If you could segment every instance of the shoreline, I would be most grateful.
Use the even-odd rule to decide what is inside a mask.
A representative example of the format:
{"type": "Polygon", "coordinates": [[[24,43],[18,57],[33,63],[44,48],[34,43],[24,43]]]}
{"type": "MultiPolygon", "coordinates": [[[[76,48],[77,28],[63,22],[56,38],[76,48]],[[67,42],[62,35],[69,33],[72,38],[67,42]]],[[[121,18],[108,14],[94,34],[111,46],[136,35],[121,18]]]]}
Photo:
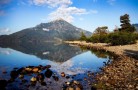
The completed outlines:
{"type": "Polygon", "coordinates": [[[96,83],[93,83],[92,86],[93,88],[102,89],[120,89],[133,90],[138,89],[138,61],[137,57],[138,53],[138,42],[135,44],[130,45],[116,46],[109,46],[108,44],[104,43],[88,43],[84,41],[65,41],[65,43],[76,45],[88,48],[89,49],[94,49],[107,51],[115,54],[116,56],[111,63],[102,68],[101,69],[102,72],[96,74],[96,83]]]}

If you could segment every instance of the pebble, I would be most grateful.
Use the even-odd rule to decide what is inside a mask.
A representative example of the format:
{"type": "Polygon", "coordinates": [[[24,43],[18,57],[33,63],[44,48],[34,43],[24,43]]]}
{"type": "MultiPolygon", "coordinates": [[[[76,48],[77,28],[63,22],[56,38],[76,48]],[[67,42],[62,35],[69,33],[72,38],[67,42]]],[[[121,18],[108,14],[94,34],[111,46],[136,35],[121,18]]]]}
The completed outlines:
{"type": "Polygon", "coordinates": [[[65,73],[63,71],[61,74],[62,77],[65,77],[65,73]]]}

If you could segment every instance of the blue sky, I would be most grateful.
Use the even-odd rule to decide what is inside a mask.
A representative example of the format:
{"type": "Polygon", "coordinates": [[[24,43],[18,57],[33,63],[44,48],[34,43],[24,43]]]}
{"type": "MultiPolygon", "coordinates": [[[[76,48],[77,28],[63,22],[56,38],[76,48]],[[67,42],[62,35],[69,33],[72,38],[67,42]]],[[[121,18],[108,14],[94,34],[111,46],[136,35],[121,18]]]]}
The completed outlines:
{"type": "Polygon", "coordinates": [[[132,23],[138,23],[138,0],[0,0],[0,35],[5,34],[10,34],[21,30],[25,28],[33,27],[43,22],[44,23],[60,18],[62,18],[67,21],[71,23],[76,26],[92,32],[98,27],[101,26],[108,26],[110,31],[112,31],[115,27],[116,26],[120,27],[120,16],[126,14],[126,13],[130,15],[131,24],[132,23]]]}

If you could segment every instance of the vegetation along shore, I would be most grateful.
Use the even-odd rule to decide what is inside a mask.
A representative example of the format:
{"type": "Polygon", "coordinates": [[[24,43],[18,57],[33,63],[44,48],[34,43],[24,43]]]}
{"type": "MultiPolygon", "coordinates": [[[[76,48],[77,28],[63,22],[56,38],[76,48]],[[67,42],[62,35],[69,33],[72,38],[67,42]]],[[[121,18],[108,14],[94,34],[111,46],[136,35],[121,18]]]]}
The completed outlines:
{"type": "Polygon", "coordinates": [[[92,90],[101,89],[108,90],[138,90],[138,40],[138,34],[135,29],[130,23],[129,16],[130,15],[126,14],[120,17],[121,26],[120,24],[121,28],[117,28],[113,31],[115,32],[109,32],[107,26],[99,27],[95,30],[91,37],[86,37],[84,33],[81,34],[81,37],[79,41],[65,41],[65,43],[76,45],[90,49],[102,50],[106,52],[110,52],[116,55],[112,58],[112,61],[109,65],[108,63],[104,66],[106,67],[101,68],[102,72],[96,74],[96,78],[95,76],[96,81],[92,85],[92,90]]]}

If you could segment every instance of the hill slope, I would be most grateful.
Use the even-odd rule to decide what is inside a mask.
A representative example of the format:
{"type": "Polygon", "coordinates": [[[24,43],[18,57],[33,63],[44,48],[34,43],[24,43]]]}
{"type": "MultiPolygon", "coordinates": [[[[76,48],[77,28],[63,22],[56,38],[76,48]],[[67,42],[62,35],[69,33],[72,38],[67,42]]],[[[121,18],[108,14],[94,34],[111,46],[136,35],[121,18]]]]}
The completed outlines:
{"type": "Polygon", "coordinates": [[[20,42],[25,41],[23,42],[30,41],[28,42],[39,41],[55,41],[70,40],[75,40],[80,38],[81,31],[82,32],[84,32],[87,36],[91,35],[91,32],[86,31],[82,29],[78,28],[67,22],[61,19],[60,20],[56,20],[48,23],[42,23],[32,28],[28,28],[18,32],[14,33],[10,35],[4,35],[0,37],[0,41],[13,41],[20,42]]]}

